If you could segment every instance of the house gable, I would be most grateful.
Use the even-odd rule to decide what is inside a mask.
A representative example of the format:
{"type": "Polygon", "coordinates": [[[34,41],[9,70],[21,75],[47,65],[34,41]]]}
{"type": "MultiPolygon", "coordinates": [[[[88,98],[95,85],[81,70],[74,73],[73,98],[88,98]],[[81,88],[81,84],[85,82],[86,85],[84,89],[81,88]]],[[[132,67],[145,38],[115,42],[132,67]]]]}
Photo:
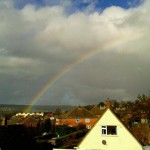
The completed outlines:
{"type": "Polygon", "coordinates": [[[59,121],[59,124],[62,125],[66,124],[64,125],[75,126],[79,126],[77,125],[82,124],[86,125],[86,126],[88,129],[92,127],[95,123],[97,121],[98,117],[97,117],[92,113],[83,107],[78,107],[74,109],[67,113],[64,117],[65,118],[61,118],[59,121]]]}
{"type": "Polygon", "coordinates": [[[79,143],[78,148],[79,149],[91,149],[108,150],[128,150],[126,149],[133,150],[142,150],[142,146],[137,140],[128,130],[123,124],[115,115],[110,109],[107,109],[100,119],[99,119],[93,127],[87,134],[81,142],[79,143]]]}

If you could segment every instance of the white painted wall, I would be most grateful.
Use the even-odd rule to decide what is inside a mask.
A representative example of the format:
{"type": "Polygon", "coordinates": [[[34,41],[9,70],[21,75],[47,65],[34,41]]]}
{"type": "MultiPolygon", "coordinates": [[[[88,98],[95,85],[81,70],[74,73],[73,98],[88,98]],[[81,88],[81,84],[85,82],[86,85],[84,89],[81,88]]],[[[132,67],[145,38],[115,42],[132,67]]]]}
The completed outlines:
{"type": "Polygon", "coordinates": [[[115,116],[112,112],[108,109],[98,122],[95,125],[91,130],[85,137],[82,142],[78,145],[78,149],[83,150],[81,149],[87,150],[91,149],[100,150],[142,150],[142,146],[132,135],[125,127],[115,116]],[[117,135],[102,135],[101,132],[101,126],[103,125],[117,125],[117,135]],[[107,144],[106,145],[102,144],[102,140],[105,140],[107,144]]]}

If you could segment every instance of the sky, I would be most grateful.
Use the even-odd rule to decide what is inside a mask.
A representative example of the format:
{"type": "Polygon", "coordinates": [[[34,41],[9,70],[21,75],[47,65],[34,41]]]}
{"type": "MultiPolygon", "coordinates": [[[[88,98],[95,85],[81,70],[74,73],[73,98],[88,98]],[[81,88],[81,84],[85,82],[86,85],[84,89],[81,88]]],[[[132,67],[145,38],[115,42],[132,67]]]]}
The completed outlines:
{"type": "Polygon", "coordinates": [[[149,86],[150,66],[149,68],[150,60],[150,20],[148,19],[150,14],[150,0],[4,0],[0,0],[0,104],[21,104],[54,105],[83,105],[96,104],[108,98],[115,100],[133,101],[137,99],[138,94],[149,94],[150,90],[149,86]]]}

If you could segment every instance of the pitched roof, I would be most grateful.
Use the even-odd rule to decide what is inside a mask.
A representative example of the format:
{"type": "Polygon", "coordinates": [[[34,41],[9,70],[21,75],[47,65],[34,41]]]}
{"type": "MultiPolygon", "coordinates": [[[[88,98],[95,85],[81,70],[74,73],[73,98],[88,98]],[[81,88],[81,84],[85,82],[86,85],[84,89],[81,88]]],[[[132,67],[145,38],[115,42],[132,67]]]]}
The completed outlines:
{"type": "Polygon", "coordinates": [[[13,117],[12,119],[8,120],[8,124],[10,125],[19,124],[24,124],[29,125],[33,124],[36,125],[38,121],[38,119],[33,116],[27,115],[29,116],[24,117],[20,116],[13,117]]]}
{"type": "Polygon", "coordinates": [[[38,120],[36,118],[32,116],[28,116],[20,123],[25,124],[37,124],[38,120]]]}
{"type": "Polygon", "coordinates": [[[24,117],[20,116],[15,117],[17,116],[13,117],[9,120],[8,121],[9,126],[10,125],[17,124],[21,124],[21,123],[24,119],[24,117]]]}
{"type": "Polygon", "coordinates": [[[65,118],[96,118],[96,116],[89,111],[83,107],[78,107],[69,112],[65,115],[65,118]]]}
{"type": "Polygon", "coordinates": [[[102,109],[101,111],[97,106],[95,106],[89,111],[95,115],[102,115],[103,113],[102,109]]]}

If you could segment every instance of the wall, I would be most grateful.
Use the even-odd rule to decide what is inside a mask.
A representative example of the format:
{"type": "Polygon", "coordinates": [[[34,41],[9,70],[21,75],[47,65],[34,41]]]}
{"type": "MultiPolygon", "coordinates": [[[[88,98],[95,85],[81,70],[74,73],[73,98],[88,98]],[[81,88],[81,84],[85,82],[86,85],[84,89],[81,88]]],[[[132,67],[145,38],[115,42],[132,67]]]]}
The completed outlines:
{"type": "MultiPolygon", "coordinates": [[[[70,119],[60,119],[59,121],[59,125],[63,125],[76,126],[79,124],[91,125],[90,126],[92,127],[95,123],[97,120],[97,118],[90,118],[90,122],[85,122],[85,118],[80,118],[80,121],[78,122],[77,123],[76,119],[72,118],[70,119]]],[[[57,125],[58,125],[58,124],[57,123],[57,125]]]]}

